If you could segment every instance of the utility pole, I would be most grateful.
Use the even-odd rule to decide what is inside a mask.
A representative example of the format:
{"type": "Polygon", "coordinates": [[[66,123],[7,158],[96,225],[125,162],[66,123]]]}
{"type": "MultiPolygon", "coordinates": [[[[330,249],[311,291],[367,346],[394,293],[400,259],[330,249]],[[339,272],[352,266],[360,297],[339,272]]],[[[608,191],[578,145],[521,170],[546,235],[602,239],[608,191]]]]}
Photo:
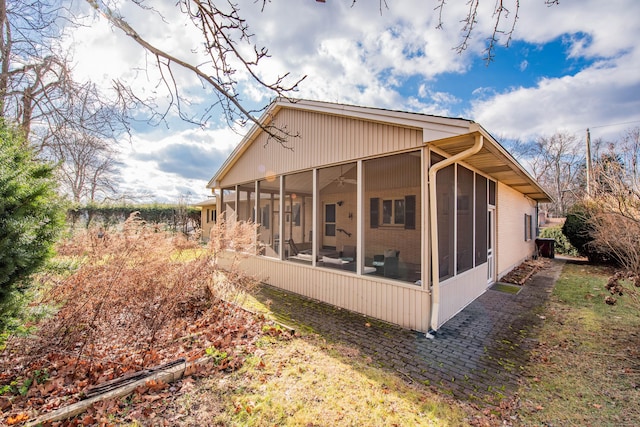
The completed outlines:
{"type": "Polygon", "coordinates": [[[587,127],[586,134],[586,188],[587,196],[591,198],[591,177],[592,173],[591,154],[591,150],[590,131],[587,127]]]}

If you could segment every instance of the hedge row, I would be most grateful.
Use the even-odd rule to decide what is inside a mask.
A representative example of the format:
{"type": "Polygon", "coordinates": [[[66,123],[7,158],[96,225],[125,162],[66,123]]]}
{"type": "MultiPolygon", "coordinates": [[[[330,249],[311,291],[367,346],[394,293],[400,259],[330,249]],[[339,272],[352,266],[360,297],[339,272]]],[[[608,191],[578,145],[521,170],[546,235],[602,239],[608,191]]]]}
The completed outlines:
{"type": "Polygon", "coordinates": [[[139,206],[86,206],[69,209],[67,213],[68,220],[74,227],[81,226],[87,227],[97,224],[108,226],[116,225],[125,221],[133,212],[139,212],[140,218],[145,221],[151,223],[160,223],[165,224],[174,230],[183,229],[188,232],[188,228],[200,227],[200,210],[192,207],[179,206],[175,205],[141,205],[139,206]]]}

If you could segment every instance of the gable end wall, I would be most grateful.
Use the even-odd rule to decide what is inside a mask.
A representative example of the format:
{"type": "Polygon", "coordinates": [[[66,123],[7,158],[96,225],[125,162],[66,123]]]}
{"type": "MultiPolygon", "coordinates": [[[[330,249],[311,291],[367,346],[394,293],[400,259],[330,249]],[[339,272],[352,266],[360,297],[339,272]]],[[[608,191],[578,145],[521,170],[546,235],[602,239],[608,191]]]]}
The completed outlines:
{"type": "Polygon", "coordinates": [[[288,144],[292,149],[287,149],[274,140],[268,140],[266,133],[261,133],[223,178],[221,185],[223,187],[265,178],[270,174],[276,176],[290,172],[320,167],[337,163],[421,147],[423,143],[423,129],[412,129],[344,117],[290,109],[283,109],[276,116],[273,123],[277,126],[285,125],[289,132],[300,136],[289,138],[288,144]]]}

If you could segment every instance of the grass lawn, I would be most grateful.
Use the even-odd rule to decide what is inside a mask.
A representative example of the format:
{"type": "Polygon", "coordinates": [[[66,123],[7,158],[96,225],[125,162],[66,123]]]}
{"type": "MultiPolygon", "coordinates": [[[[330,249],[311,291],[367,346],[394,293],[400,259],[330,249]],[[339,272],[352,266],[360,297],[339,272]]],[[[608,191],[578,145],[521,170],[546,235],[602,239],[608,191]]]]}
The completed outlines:
{"type": "Polygon", "coordinates": [[[629,303],[628,298],[618,296],[618,304],[614,306],[605,304],[604,299],[608,293],[604,288],[611,271],[607,269],[585,265],[567,263],[544,313],[544,324],[540,331],[538,348],[533,351],[531,362],[526,370],[527,374],[519,391],[520,407],[518,415],[522,426],[640,426],[640,311],[629,303]]]}
{"type": "MultiPolygon", "coordinates": [[[[209,316],[187,322],[187,335],[166,341],[189,348],[216,330],[223,339],[231,329],[238,332],[237,340],[216,341],[216,350],[238,353],[244,362],[239,369],[205,370],[171,384],[151,385],[120,400],[100,402],[71,423],[140,426],[151,425],[268,426],[629,426],[640,425],[640,309],[631,305],[628,298],[620,297],[616,306],[606,305],[604,285],[612,272],[603,268],[567,263],[544,309],[538,313],[544,324],[529,338],[537,340],[529,362],[522,370],[521,385],[515,397],[509,395],[498,409],[476,406],[420,384],[410,384],[405,377],[381,368],[356,347],[340,344],[303,327],[295,337],[262,317],[228,309],[218,328],[206,322],[200,331],[188,329],[209,316]]],[[[18,402],[29,402],[35,397],[49,398],[63,378],[52,369],[46,372],[52,377],[31,387],[25,383],[0,384],[0,422],[9,421],[8,411],[21,416],[33,416],[34,408],[18,406],[18,402]]],[[[74,259],[59,258],[48,273],[57,283],[79,271],[74,259]]],[[[271,316],[269,308],[247,294],[236,300],[252,311],[271,316]]],[[[197,258],[198,250],[180,252],[171,259],[187,262],[197,258]]],[[[110,329],[109,354],[119,347],[113,345],[114,330],[110,329]]],[[[88,267],[105,269],[113,256],[104,261],[88,267]]],[[[157,278],[157,264],[153,262],[148,269],[157,278]]],[[[130,257],[124,256],[120,265],[128,268],[130,257]]],[[[84,283],[100,275],[84,274],[84,283]]],[[[7,353],[7,367],[15,364],[7,353]]],[[[165,263],[177,269],[180,263],[165,263]]],[[[178,320],[186,315],[178,309],[178,320]]],[[[180,355],[171,353],[170,361],[180,355]]],[[[141,325],[136,323],[136,336],[141,325]]],[[[164,344],[159,351],[168,351],[164,344]]],[[[123,278],[116,283],[124,286],[123,278]]],[[[149,245],[142,248],[147,254],[149,245]]]]}
{"type": "Polygon", "coordinates": [[[420,388],[414,388],[395,376],[369,366],[367,360],[359,355],[356,350],[328,343],[316,335],[311,334],[289,340],[263,339],[259,344],[259,348],[241,370],[221,378],[217,376],[201,380],[191,393],[187,393],[175,402],[168,416],[181,425],[190,425],[261,426],[463,426],[473,421],[472,410],[464,405],[420,388]]]}

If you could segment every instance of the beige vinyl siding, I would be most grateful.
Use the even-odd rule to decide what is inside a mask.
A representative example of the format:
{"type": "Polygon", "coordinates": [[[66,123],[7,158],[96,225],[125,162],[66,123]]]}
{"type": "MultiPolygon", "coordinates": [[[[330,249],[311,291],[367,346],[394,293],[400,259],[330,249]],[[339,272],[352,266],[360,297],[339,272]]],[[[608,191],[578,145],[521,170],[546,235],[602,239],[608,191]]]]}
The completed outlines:
{"type": "Polygon", "coordinates": [[[378,278],[356,275],[338,270],[314,268],[303,264],[254,256],[250,256],[241,261],[242,270],[273,286],[336,306],[379,319],[407,328],[426,332],[429,326],[430,306],[429,294],[418,287],[378,278]]]}
{"type": "Polygon", "coordinates": [[[243,154],[223,178],[222,187],[264,178],[270,175],[278,175],[357,159],[420,147],[423,145],[423,129],[405,128],[362,120],[290,109],[281,109],[274,119],[274,124],[286,124],[287,130],[298,137],[289,137],[286,145],[290,148],[285,148],[262,132],[243,154]]]}
{"type": "Polygon", "coordinates": [[[536,212],[536,202],[510,187],[498,182],[497,191],[497,214],[497,277],[500,278],[522,262],[533,255],[535,247],[535,237],[529,241],[524,240],[524,215],[528,214],[535,218],[536,212]]]}

